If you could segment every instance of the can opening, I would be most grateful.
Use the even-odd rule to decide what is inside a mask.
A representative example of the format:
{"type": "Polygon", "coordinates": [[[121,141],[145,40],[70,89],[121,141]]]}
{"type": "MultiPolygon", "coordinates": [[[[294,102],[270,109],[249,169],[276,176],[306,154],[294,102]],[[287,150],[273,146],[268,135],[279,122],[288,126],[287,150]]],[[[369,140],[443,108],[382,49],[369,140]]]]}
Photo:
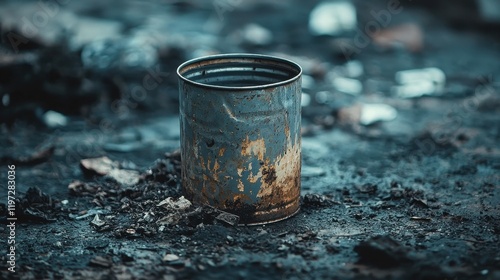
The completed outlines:
{"type": "Polygon", "coordinates": [[[227,54],[225,55],[217,55],[204,57],[188,61],[179,66],[177,71],[179,76],[187,82],[206,87],[224,89],[256,89],[270,87],[288,83],[293,81],[299,78],[302,71],[299,65],[293,62],[283,59],[271,56],[248,54],[227,54]]]}

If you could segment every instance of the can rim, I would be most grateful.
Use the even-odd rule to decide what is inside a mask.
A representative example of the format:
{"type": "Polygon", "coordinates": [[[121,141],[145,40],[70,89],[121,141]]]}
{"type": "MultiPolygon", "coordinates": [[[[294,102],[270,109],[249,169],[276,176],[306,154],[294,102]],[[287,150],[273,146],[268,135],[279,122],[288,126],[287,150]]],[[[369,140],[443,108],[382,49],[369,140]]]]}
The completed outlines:
{"type": "Polygon", "coordinates": [[[204,56],[188,60],[180,65],[179,65],[176,72],[179,78],[188,83],[198,86],[211,89],[230,90],[253,90],[264,89],[283,85],[288,84],[295,81],[301,77],[303,71],[301,66],[297,63],[287,59],[279,57],[268,55],[259,54],[237,53],[231,53],[227,54],[221,54],[204,56]],[[297,73],[292,78],[277,82],[273,83],[259,85],[245,86],[241,86],[237,87],[233,86],[228,86],[214,85],[197,82],[184,77],[181,71],[188,66],[199,62],[223,59],[230,59],[233,58],[246,58],[259,59],[273,61],[288,64],[293,67],[297,69],[297,73]]]}

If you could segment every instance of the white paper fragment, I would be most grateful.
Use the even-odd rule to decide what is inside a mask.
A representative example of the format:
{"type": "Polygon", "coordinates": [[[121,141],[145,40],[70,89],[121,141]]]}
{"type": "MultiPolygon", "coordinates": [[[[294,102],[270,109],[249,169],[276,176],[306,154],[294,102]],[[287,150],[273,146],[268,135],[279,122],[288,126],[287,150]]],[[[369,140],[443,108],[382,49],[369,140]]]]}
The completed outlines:
{"type": "Polygon", "coordinates": [[[392,90],[394,94],[402,98],[413,98],[428,95],[438,95],[443,93],[446,82],[446,75],[440,68],[430,67],[432,68],[415,69],[396,72],[395,79],[399,86],[395,86],[392,90]]]}
{"type": "Polygon", "coordinates": [[[362,83],[358,80],[349,78],[338,77],[334,79],[332,83],[336,90],[340,91],[341,92],[353,95],[358,95],[362,92],[363,88],[363,87],[362,83]]]}
{"type": "Polygon", "coordinates": [[[395,119],[397,115],[396,109],[386,104],[363,104],[362,107],[360,119],[360,124],[365,125],[369,125],[379,121],[390,121],[395,119]]]}

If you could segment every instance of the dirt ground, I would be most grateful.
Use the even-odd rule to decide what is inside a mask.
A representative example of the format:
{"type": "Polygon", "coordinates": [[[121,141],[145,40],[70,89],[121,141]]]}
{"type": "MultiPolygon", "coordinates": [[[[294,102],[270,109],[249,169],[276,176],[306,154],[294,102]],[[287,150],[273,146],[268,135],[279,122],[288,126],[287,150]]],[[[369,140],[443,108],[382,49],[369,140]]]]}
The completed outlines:
{"type": "MultiPolygon", "coordinates": [[[[319,1],[283,1],[278,4],[256,1],[95,1],[55,3],[49,13],[35,2],[0,1],[2,40],[0,47],[0,130],[1,218],[8,224],[7,198],[8,166],[15,165],[16,184],[15,273],[8,271],[8,227],[1,227],[1,279],[467,279],[500,279],[500,43],[497,25],[450,15],[437,6],[400,1],[400,13],[388,13],[387,24],[379,24],[381,33],[366,37],[365,27],[383,11],[389,11],[389,1],[354,1],[358,20],[355,28],[334,36],[312,36],[308,28],[309,14],[319,1]],[[287,57],[300,63],[304,70],[301,210],[296,216],[281,222],[259,226],[235,226],[215,209],[183,202],[180,177],[177,66],[187,59],[209,54],[229,52],[262,53],[287,57]],[[398,71],[431,67],[440,69],[447,77],[441,88],[430,95],[404,98],[395,94],[400,86],[395,76],[398,71]],[[368,104],[387,104],[398,113],[388,120],[377,110],[378,122],[362,123],[368,104]],[[339,77],[355,83],[343,89],[336,83],[339,77]],[[145,86],[145,77],[154,83],[145,86]],[[98,157],[97,163],[84,160],[98,157]]],[[[418,90],[427,85],[418,80],[418,90]]]]}

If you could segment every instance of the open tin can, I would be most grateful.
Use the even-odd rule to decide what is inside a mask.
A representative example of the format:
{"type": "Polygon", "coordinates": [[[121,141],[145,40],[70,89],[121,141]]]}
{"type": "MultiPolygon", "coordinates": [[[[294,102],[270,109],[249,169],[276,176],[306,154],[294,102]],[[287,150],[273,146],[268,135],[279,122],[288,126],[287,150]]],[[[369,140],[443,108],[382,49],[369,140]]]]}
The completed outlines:
{"type": "Polygon", "coordinates": [[[179,66],[177,73],[179,77],[180,97],[181,150],[182,170],[182,185],[185,196],[195,203],[208,205],[239,216],[241,224],[263,224],[282,220],[298,213],[300,196],[301,146],[301,67],[292,61],[270,56],[250,54],[225,54],[203,57],[188,61],[179,66]]]}

